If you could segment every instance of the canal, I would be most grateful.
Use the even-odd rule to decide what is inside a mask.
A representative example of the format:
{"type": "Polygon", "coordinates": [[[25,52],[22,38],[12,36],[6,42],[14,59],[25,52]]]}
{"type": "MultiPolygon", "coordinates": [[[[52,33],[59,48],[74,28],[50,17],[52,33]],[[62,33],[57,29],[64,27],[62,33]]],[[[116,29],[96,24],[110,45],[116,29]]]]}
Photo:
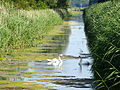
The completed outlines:
{"type": "Polygon", "coordinates": [[[14,54],[10,56],[9,56],[5,59],[8,60],[9,64],[3,61],[1,65],[1,68],[0,73],[1,71],[0,80],[0,85],[1,89],[16,89],[14,90],[21,89],[25,89],[29,90],[34,89],[38,89],[67,90],[92,90],[92,85],[93,79],[92,81],[93,76],[91,70],[92,58],[90,55],[89,49],[87,45],[87,40],[84,29],[84,24],[82,16],[82,13],[74,13],[74,16],[68,19],[66,19],[64,25],[56,28],[58,30],[54,32],[52,30],[49,35],[45,36],[46,38],[42,41],[41,41],[36,45],[31,48],[20,50],[16,50],[14,54]],[[59,65],[49,65],[47,59],[57,58],[59,54],[63,54],[64,56],[62,59],[63,64],[59,65]],[[80,66],[79,64],[79,56],[83,57],[82,58],[82,62],[80,66]],[[88,64],[85,63],[90,63],[88,64]]]}

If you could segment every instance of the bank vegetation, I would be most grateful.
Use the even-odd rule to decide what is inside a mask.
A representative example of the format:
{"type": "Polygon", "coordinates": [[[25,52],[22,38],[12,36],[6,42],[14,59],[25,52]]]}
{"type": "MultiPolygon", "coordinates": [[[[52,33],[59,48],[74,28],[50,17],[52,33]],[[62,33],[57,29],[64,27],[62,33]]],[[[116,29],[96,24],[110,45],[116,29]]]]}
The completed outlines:
{"type": "Polygon", "coordinates": [[[30,47],[37,43],[44,38],[45,34],[46,34],[51,30],[55,27],[53,26],[59,25],[63,23],[63,19],[67,16],[69,16],[69,12],[67,8],[61,9],[62,8],[56,9],[52,9],[48,8],[44,9],[31,9],[27,10],[23,8],[17,9],[19,8],[15,8],[15,5],[17,4],[11,4],[7,2],[0,1],[0,57],[2,58],[4,55],[5,54],[9,55],[10,54],[16,49],[24,48],[26,47],[30,47]]]}
{"type": "Polygon", "coordinates": [[[94,75],[96,88],[100,90],[119,90],[120,88],[120,2],[113,2],[110,1],[102,3],[92,5],[86,9],[85,10],[84,15],[85,29],[88,41],[88,44],[90,48],[90,50],[94,59],[92,68],[94,75]]]}

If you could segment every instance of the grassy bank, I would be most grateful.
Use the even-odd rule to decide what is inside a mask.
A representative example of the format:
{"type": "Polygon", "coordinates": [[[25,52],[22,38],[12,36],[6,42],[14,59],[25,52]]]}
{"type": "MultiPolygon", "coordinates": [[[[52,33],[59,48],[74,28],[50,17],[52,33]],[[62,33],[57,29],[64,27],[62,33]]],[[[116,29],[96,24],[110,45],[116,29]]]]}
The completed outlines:
{"type": "MultiPolygon", "coordinates": [[[[52,30],[54,26],[62,24],[63,21],[61,17],[56,11],[51,9],[39,10],[31,10],[27,11],[23,10],[19,10],[15,9],[11,6],[8,5],[10,4],[6,4],[0,3],[0,53],[0,57],[3,56],[3,53],[8,54],[9,54],[13,51],[12,50],[21,48],[33,46],[35,44],[45,37],[42,36],[46,34],[51,30],[52,30]]],[[[61,12],[59,13],[62,13],[62,9],[61,12]]],[[[64,13],[63,14],[64,16],[64,13]]]]}
{"type": "Polygon", "coordinates": [[[97,84],[96,87],[97,89],[104,90],[119,90],[120,88],[120,9],[120,2],[104,2],[106,3],[95,4],[91,6],[86,9],[85,8],[84,17],[85,27],[86,33],[88,40],[88,44],[90,48],[90,50],[94,59],[93,65],[92,68],[94,75],[94,77],[96,80],[95,84],[97,84]]]}

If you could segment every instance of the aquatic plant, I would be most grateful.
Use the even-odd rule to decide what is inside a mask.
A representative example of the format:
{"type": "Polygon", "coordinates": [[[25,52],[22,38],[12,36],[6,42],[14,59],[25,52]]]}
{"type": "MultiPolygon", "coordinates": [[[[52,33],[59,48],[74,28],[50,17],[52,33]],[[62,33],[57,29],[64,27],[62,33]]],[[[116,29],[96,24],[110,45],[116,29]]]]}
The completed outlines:
{"type": "Polygon", "coordinates": [[[0,89],[8,89],[6,90],[13,89],[48,89],[48,88],[43,86],[39,84],[32,84],[28,85],[30,84],[26,84],[24,83],[28,83],[30,82],[17,81],[10,81],[0,80],[0,83],[3,85],[0,85],[0,89]]]}
{"type": "Polygon", "coordinates": [[[85,10],[84,15],[85,29],[88,41],[88,44],[90,48],[90,50],[94,59],[93,65],[92,68],[94,75],[94,77],[97,81],[97,89],[108,90],[119,90],[120,82],[120,65],[120,44],[120,22],[119,17],[120,19],[120,13],[119,8],[120,2],[117,2],[113,3],[109,1],[109,2],[102,3],[98,4],[95,4],[91,6],[86,9],[85,10]]]}

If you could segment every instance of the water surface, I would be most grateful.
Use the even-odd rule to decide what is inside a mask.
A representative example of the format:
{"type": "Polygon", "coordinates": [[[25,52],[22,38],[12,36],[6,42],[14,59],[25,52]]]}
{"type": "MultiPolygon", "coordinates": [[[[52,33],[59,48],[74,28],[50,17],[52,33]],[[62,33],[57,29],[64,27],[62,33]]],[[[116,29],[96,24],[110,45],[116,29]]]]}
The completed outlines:
{"type": "Polygon", "coordinates": [[[61,26],[59,31],[54,34],[50,34],[46,36],[48,38],[46,38],[34,47],[22,50],[16,51],[14,55],[8,57],[9,64],[4,62],[1,67],[1,72],[0,79],[2,83],[0,86],[2,86],[2,88],[17,89],[44,89],[71,90],[92,90],[91,86],[92,84],[92,74],[90,70],[91,69],[91,65],[79,65],[79,58],[70,58],[72,57],[76,57],[80,56],[83,57],[83,63],[89,62],[92,63],[92,59],[90,56],[89,50],[87,44],[87,42],[84,30],[84,25],[82,17],[82,13],[74,13],[74,17],[67,19],[62,27],[61,26]],[[63,63],[63,64],[59,66],[48,65],[46,60],[49,58],[57,58],[60,53],[61,55],[61,53],[65,55],[71,57],[63,58],[62,57],[63,63]]]}

